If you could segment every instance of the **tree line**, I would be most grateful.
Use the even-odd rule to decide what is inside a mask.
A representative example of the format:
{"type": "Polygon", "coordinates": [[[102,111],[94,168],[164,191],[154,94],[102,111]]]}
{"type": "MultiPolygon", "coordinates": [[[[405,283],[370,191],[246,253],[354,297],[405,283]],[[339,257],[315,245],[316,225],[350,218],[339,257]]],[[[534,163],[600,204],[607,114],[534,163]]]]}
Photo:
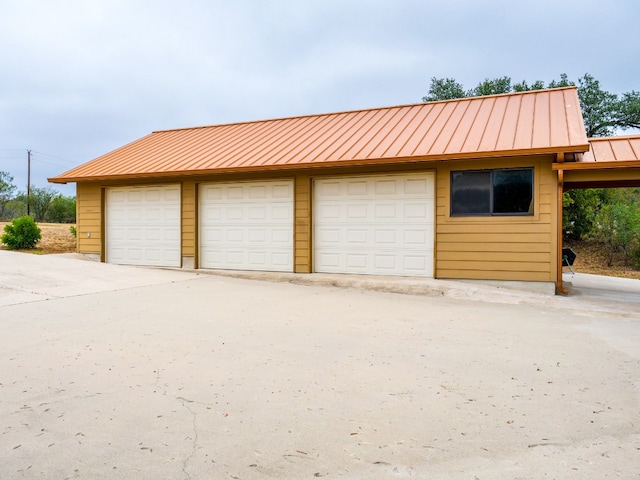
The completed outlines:
{"type": "MultiPolygon", "coordinates": [[[[453,78],[431,78],[428,94],[421,99],[428,102],[542,89],[576,86],[579,98],[587,136],[594,137],[610,136],[621,130],[640,129],[640,92],[635,90],[618,95],[602,89],[598,80],[587,73],[575,82],[562,73],[558,80],[552,80],[546,84],[542,81],[512,83],[511,77],[506,76],[484,80],[471,89],[466,89],[453,78]]],[[[571,190],[563,195],[563,225],[564,237],[568,240],[594,240],[604,245],[610,266],[616,255],[622,255],[625,264],[640,269],[640,188],[600,189],[571,190]]]]}
{"type": "Polygon", "coordinates": [[[76,198],[64,196],[51,187],[31,187],[27,199],[27,193],[18,191],[13,182],[13,178],[8,172],[0,171],[0,221],[9,221],[29,214],[37,222],[66,223],[76,223],[76,198]]]}

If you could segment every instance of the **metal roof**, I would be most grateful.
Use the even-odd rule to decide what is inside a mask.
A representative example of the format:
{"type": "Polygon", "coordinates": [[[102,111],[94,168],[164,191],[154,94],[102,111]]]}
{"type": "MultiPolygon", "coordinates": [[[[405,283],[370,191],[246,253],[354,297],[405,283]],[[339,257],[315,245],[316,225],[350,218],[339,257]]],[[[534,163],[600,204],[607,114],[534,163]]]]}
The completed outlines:
{"type": "Polygon", "coordinates": [[[581,154],[575,155],[574,161],[555,164],[551,167],[555,170],[589,170],[619,168],[636,168],[640,167],[640,134],[623,136],[589,138],[589,150],[581,154]]]}
{"type": "Polygon", "coordinates": [[[590,150],[583,155],[582,162],[609,162],[632,161],[640,161],[640,135],[634,135],[632,136],[608,137],[593,138],[589,140],[590,146],[590,150]]]}
{"type": "Polygon", "coordinates": [[[48,180],[57,183],[128,178],[155,177],[273,169],[439,160],[566,152],[585,152],[588,148],[576,87],[563,88],[382,108],[202,127],[158,131],[48,180]]]}

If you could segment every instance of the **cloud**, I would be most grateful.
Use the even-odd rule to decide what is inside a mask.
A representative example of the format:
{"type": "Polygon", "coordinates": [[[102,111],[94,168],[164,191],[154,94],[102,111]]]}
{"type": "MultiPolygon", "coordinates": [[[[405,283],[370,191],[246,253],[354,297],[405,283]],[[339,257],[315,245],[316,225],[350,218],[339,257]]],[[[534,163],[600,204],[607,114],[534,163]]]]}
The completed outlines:
{"type": "MultiPolygon", "coordinates": [[[[182,0],[120,0],[98,1],[74,0],[5,0],[0,18],[0,148],[28,148],[69,160],[68,166],[39,165],[36,183],[120,146],[154,130],[355,109],[417,102],[427,93],[430,77],[453,77],[469,88],[486,78],[508,75],[515,81],[552,80],[565,71],[572,79],[591,72],[605,89],[618,93],[639,88],[640,68],[635,32],[640,6],[635,0],[612,0],[604,7],[594,0],[541,0],[534,2],[455,0],[428,3],[422,0],[326,0],[319,2],[284,0],[182,0]]],[[[22,152],[19,159],[0,158],[0,170],[11,170],[14,177],[21,177],[22,152]]]]}

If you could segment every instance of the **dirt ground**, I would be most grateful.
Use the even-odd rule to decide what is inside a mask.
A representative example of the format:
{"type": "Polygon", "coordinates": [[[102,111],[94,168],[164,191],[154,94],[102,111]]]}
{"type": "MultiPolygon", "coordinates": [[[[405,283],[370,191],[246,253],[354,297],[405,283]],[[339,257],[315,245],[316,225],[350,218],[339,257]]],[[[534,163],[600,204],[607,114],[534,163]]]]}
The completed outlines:
{"type": "MultiPolygon", "coordinates": [[[[595,242],[583,241],[565,242],[565,246],[571,247],[577,254],[574,270],[581,273],[585,273],[626,278],[640,279],[640,270],[635,270],[629,266],[625,266],[621,258],[616,258],[612,266],[607,265],[606,253],[601,245],[595,242]]],[[[35,249],[30,252],[37,254],[67,253],[76,251],[76,240],[69,228],[76,225],[62,224],[39,223],[42,233],[42,238],[35,249]]],[[[0,228],[3,229],[6,222],[0,222],[0,228]]]]}
{"type": "Polygon", "coordinates": [[[570,247],[576,252],[577,256],[573,269],[581,273],[628,278],[640,279],[640,270],[635,270],[630,266],[626,266],[621,255],[617,256],[614,260],[611,266],[607,266],[607,255],[604,247],[599,242],[585,241],[565,241],[565,246],[570,247]]]}
{"type": "MultiPolygon", "coordinates": [[[[67,253],[76,251],[76,239],[71,231],[71,227],[75,227],[75,225],[71,224],[38,223],[38,226],[41,230],[42,239],[38,243],[35,249],[28,251],[35,254],[44,254],[67,253]]],[[[4,227],[9,222],[0,222],[0,234],[4,233],[4,227]]],[[[0,245],[0,248],[6,249],[6,245],[0,245]]]]}

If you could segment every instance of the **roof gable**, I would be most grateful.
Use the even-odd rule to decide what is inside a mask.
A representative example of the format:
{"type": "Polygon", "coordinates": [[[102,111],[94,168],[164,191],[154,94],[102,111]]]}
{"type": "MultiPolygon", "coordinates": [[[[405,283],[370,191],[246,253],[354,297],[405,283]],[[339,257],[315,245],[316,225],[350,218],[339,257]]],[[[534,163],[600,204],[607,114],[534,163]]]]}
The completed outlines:
{"type": "Polygon", "coordinates": [[[158,131],[48,180],[58,183],[124,178],[151,177],[323,166],[492,157],[512,155],[586,151],[588,147],[576,87],[563,88],[364,110],[173,130],[158,131]]]}

